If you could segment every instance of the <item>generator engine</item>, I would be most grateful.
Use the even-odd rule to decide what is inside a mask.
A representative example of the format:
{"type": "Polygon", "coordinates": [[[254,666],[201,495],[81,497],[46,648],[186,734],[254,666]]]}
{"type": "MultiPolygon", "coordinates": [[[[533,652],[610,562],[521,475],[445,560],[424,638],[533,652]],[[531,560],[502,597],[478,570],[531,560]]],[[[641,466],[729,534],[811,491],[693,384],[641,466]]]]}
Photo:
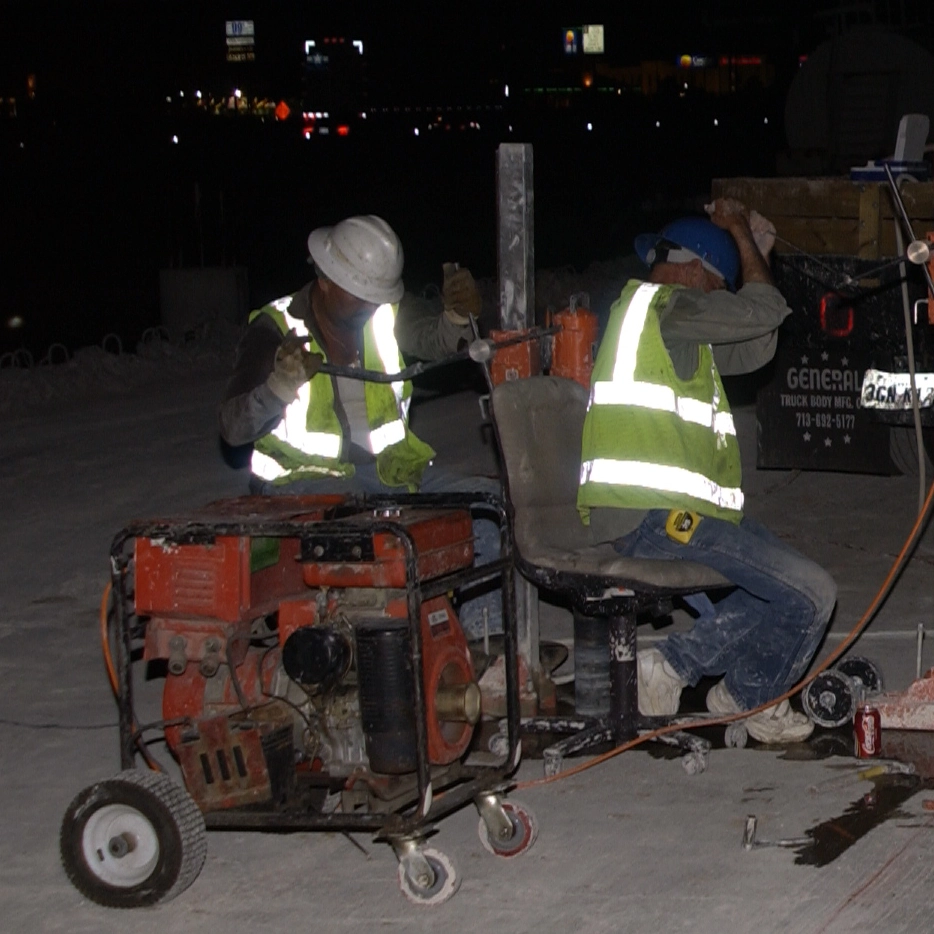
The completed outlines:
{"type": "Polygon", "coordinates": [[[417,678],[420,682],[425,714],[428,765],[434,770],[452,765],[465,754],[480,716],[480,694],[466,640],[447,592],[422,601],[418,623],[420,653],[414,650],[404,550],[397,536],[369,528],[390,518],[403,524],[415,541],[419,576],[438,577],[472,565],[472,524],[467,511],[399,510],[392,516],[365,513],[348,517],[352,530],[339,535],[318,531],[314,514],[299,537],[218,536],[211,543],[171,544],[142,537],[135,542],[135,612],[145,620],[145,659],[165,661],[166,673],[162,704],[167,744],[181,766],[187,788],[204,812],[269,801],[284,807],[308,786],[348,792],[361,782],[368,794],[395,798],[413,783],[417,765],[417,678]]]}

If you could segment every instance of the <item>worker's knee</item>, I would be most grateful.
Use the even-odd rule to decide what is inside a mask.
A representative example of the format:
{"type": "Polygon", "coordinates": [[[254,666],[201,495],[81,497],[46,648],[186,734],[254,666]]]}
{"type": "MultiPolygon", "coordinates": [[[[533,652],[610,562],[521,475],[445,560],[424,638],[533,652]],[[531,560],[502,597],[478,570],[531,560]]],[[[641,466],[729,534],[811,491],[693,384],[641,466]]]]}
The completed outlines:
{"type": "Polygon", "coordinates": [[[837,595],[837,585],[831,575],[824,569],[815,563],[807,582],[806,593],[815,607],[815,618],[822,623],[828,622],[836,603],[837,595]]]}

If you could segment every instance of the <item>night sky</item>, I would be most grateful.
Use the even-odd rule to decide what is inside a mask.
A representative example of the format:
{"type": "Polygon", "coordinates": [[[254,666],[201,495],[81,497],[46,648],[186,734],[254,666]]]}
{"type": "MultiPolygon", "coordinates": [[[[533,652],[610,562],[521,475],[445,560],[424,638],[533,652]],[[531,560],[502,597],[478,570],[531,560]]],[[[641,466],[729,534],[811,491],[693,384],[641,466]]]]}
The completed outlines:
{"type": "Polygon", "coordinates": [[[691,52],[700,54],[753,53],[790,57],[822,38],[827,24],[813,15],[815,4],[791,0],[704,3],[673,0],[652,7],[628,3],[574,3],[406,2],[382,3],[269,0],[265,2],[150,0],[55,2],[0,2],[0,80],[7,90],[27,69],[41,73],[44,87],[64,91],[84,88],[136,93],[164,80],[201,79],[224,62],[223,25],[225,19],[254,19],[257,35],[257,72],[273,80],[286,77],[301,38],[339,32],[364,39],[373,67],[402,94],[414,93],[421,83],[471,84],[480,72],[506,67],[519,75],[531,73],[561,59],[560,39],[562,26],[601,22],[606,28],[607,59],[627,63],[691,52]],[[114,74],[123,78],[114,89],[114,74]]]}
{"type": "MultiPolygon", "coordinates": [[[[635,232],[703,198],[715,176],[772,174],[782,140],[782,101],[799,59],[827,36],[827,21],[813,14],[819,3],[790,0],[636,3],[377,2],[139,0],[64,2],[0,0],[0,100],[15,96],[19,116],[0,120],[0,172],[6,191],[0,222],[0,353],[23,342],[38,355],[54,340],[75,347],[117,330],[130,342],[159,320],[159,271],[168,267],[237,264],[248,268],[251,308],[301,286],[308,275],[304,242],[310,229],[354,213],[382,213],[399,232],[406,249],[406,283],[418,289],[437,280],[442,261],[464,262],[482,277],[496,274],[495,155],[502,140],[530,142],[535,146],[535,248],[538,267],[577,266],[629,252],[635,232]],[[303,40],[341,34],[365,43],[370,106],[483,105],[482,130],[414,136],[412,122],[372,119],[359,123],[345,142],[302,139],[300,120],[195,119],[178,111],[178,90],[229,93],[233,86],[272,99],[302,95],[303,40]],[[580,83],[582,60],[569,63],[560,43],[564,26],[605,25],[607,64],[673,61],[681,54],[760,55],[775,65],[775,86],[721,98],[632,95],[628,104],[597,112],[592,134],[575,108],[528,108],[520,90],[538,85],[580,83]],[[257,61],[232,65],[225,60],[224,21],[253,19],[257,61]],[[36,75],[36,100],[24,99],[28,74],[36,75]],[[14,315],[26,323],[16,331],[1,326],[14,315]]],[[[591,94],[585,106],[609,102],[591,94]]]]}

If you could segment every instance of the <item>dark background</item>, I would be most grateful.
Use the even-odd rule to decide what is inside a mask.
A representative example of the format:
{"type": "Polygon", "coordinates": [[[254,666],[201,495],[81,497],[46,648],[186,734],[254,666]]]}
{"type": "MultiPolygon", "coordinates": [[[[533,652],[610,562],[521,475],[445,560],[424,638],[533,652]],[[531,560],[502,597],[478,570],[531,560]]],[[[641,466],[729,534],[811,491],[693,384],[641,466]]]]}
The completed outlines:
{"type": "Polygon", "coordinates": [[[700,204],[716,176],[775,174],[776,154],[784,144],[782,105],[800,57],[826,37],[831,24],[810,2],[669,3],[642,10],[630,4],[386,4],[290,2],[124,2],[116,3],[0,3],[0,95],[17,97],[17,117],[0,119],[0,254],[2,261],[0,324],[18,315],[24,325],[0,330],[0,353],[23,345],[38,357],[52,341],[76,348],[114,332],[130,343],[159,320],[158,270],[174,266],[244,265],[248,268],[251,307],[301,286],[308,276],[305,241],[311,228],[356,213],[380,213],[396,228],[406,248],[406,286],[416,290],[439,280],[442,261],[459,260],[480,277],[495,276],[496,214],[495,159],[501,141],[534,144],[536,267],[577,267],[630,252],[633,235],[700,204]],[[302,139],[297,122],[211,117],[180,106],[179,89],[238,86],[275,99],[301,96],[301,41],[332,32],[365,41],[370,119],[354,123],[349,137],[302,139]],[[759,54],[774,63],[775,81],[722,96],[678,95],[676,86],[663,86],[653,96],[580,94],[569,106],[544,106],[529,88],[579,81],[561,50],[561,28],[591,22],[606,25],[606,60],[626,65],[683,54],[759,54]],[[256,62],[231,64],[225,61],[224,20],[239,18],[256,21],[256,62]],[[447,106],[451,131],[415,136],[404,108],[447,106]],[[26,74],[36,74],[36,98],[24,97],[26,74]],[[459,128],[473,118],[480,129],[459,128]]]}

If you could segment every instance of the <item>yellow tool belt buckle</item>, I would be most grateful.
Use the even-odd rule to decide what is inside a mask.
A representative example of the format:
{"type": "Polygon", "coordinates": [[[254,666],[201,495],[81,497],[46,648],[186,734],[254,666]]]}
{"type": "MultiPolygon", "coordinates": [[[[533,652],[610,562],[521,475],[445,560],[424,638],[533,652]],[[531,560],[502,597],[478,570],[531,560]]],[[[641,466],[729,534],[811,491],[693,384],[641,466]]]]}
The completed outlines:
{"type": "Polygon", "coordinates": [[[689,510],[673,509],[669,513],[666,523],[666,532],[671,539],[685,545],[689,542],[702,518],[698,513],[689,510]]]}

